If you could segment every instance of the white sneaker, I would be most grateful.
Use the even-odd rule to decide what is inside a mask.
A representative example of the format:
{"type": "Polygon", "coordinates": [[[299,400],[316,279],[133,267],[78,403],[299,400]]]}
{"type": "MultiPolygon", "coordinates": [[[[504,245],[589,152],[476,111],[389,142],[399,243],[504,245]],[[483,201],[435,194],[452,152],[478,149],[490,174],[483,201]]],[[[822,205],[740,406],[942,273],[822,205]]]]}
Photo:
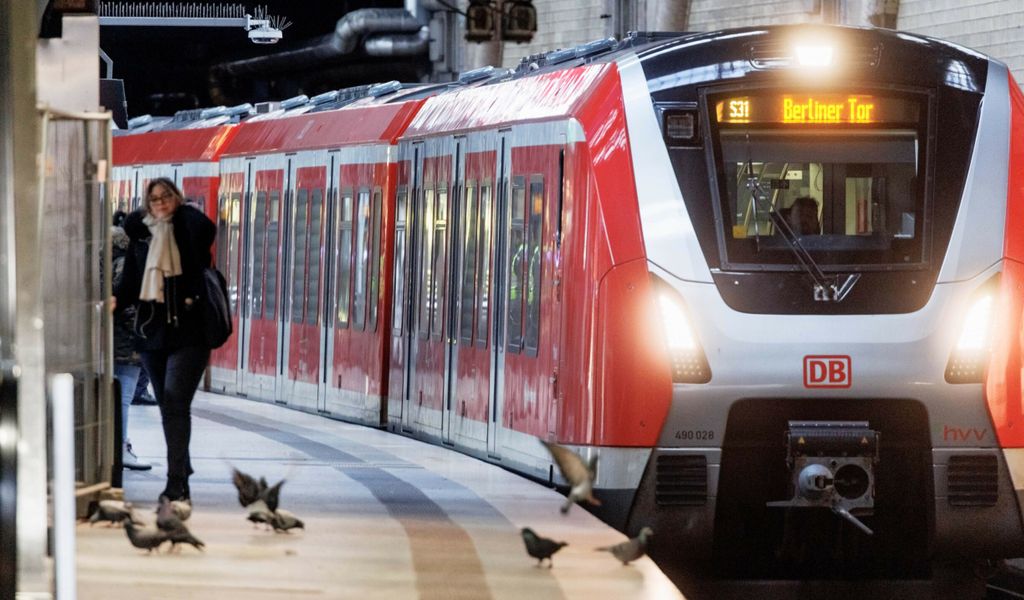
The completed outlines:
{"type": "Polygon", "coordinates": [[[122,464],[124,468],[134,470],[149,470],[153,467],[148,463],[143,462],[134,454],[130,442],[125,442],[122,455],[122,464]]]}

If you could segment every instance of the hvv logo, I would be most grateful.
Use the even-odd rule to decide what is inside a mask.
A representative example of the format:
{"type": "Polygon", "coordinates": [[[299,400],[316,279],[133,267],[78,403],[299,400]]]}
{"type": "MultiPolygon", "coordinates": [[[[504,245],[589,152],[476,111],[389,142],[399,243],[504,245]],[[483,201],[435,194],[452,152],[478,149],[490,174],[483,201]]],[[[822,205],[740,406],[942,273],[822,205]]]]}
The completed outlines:
{"type": "Polygon", "coordinates": [[[812,355],[804,357],[803,366],[804,387],[809,388],[850,388],[852,384],[852,364],[849,356],[812,355]]]}

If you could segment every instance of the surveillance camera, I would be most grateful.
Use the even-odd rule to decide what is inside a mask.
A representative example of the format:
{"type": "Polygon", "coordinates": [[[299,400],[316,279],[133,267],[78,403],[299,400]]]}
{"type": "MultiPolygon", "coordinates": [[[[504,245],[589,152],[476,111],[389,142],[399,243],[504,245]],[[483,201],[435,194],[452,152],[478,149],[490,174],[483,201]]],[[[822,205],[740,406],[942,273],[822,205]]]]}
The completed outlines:
{"type": "Polygon", "coordinates": [[[282,30],[266,26],[261,26],[248,31],[248,36],[251,41],[256,44],[276,44],[282,37],[282,30]]]}

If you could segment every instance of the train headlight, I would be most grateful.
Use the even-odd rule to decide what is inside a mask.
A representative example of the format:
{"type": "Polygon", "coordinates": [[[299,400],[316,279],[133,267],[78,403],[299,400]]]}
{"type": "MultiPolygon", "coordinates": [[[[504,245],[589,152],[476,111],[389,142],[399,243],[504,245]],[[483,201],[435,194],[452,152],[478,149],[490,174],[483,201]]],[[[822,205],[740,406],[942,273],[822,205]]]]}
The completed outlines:
{"type": "Polygon", "coordinates": [[[832,65],[834,54],[834,48],[830,45],[795,45],[794,50],[799,65],[806,67],[828,67],[832,65]]]}
{"type": "Polygon", "coordinates": [[[662,330],[671,362],[673,383],[707,383],[711,377],[710,369],[703,351],[698,341],[682,300],[676,291],[666,284],[656,286],[657,302],[662,322],[662,330]]]}
{"type": "Polygon", "coordinates": [[[967,313],[960,336],[956,345],[956,351],[968,353],[987,350],[990,346],[993,299],[991,295],[986,294],[975,300],[967,313]]]}
{"type": "Polygon", "coordinates": [[[960,325],[961,328],[955,345],[950,355],[945,372],[945,380],[949,383],[982,383],[988,365],[993,344],[998,280],[997,276],[984,285],[982,290],[973,298],[960,325]]]}

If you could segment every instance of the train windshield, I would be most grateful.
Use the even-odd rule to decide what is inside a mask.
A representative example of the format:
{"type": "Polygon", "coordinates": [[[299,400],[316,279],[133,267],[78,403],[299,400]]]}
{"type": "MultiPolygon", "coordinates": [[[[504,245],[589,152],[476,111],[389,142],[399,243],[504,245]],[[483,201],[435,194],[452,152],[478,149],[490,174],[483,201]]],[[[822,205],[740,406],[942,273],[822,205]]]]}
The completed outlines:
{"type": "Polygon", "coordinates": [[[724,264],[741,270],[744,265],[791,267],[795,262],[791,245],[777,226],[780,217],[789,225],[800,244],[824,270],[918,267],[925,261],[927,205],[923,188],[925,124],[924,102],[911,96],[890,97],[867,94],[789,94],[768,92],[759,94],[712,96],[709,100],[720,187],[722,232],[725,240],[724,264]]]}

